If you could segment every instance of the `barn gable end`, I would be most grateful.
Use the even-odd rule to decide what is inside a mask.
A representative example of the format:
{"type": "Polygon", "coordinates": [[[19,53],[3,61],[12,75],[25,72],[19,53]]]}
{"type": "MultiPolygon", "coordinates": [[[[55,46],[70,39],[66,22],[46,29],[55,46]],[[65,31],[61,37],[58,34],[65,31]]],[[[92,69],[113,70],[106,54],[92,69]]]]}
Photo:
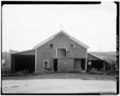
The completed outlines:
{"type": "MultiPolygon", "coordinates": [[[[53,72],[55,71],[54,66],[55,66],[54,63],[57,62],[58,62],[57,69],[58,71],[62,70],[60,71],[65,71],[64,67],[67,66],[69,67],[67,67],[69,71],[74,71],[74,64],[75,60],[73,59],[79,59],[80,63],[83,62],[84,62],[84,65],[80,65],[82,66],[86,66],[85,63],[87,59],[86,60],[87,53],[87,49],[88,47],[86,45],[80,42],[79,44],[78,41],[75,41],[75,39],[71,39],[71,36],[67,35],[67,33],[66,33],[62,31],[63,32],[59,32],[58,34],[51,37],[43,43],[39,44],[33,48],[37,51],[35,52],[36,58],[36,65],[35,63],[36,67],[35,66],[36,70],[36,73],[44,72],[46,71],[53,72]],[[47,68],[47,70],[44,68],[45,64],[44,60],[45,61],[50,61],[48,62],[49,64],[49,68],[47,68]],[[80,44],[81,43],[81,46],[80,44]],[[81,60],[82,59],[84,60],[81,60]],[[66,64],[68,65],[65,65],[66,64]]],[[[85,68],[84,69],[85,71],[85,68]]]]}
{"type": "Polygon", "coordinates": [[[36,48],[40,47],[45,44],[49,42],[55,38],[57,37],[58,38],[68,37],[70,39],[74,42],[75,42],[79,45],[80,45],[85,48],[89,48],[89,47],[78,40],[68,34],[62,30],[63,31],[61,31],[54,35],[50,37],[44,41],[38,44],[34,47],[32,48],[34,49],[38,49],[36,48]]]}

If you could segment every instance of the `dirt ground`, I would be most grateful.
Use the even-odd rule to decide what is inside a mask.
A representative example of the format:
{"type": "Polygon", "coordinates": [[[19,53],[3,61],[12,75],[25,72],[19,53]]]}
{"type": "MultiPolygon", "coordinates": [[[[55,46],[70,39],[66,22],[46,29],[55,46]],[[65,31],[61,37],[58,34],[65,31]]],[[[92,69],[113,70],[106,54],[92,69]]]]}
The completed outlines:
{"type": "MultiPolygon", "coordinates": [[[[94,93],[112,92],[116,93],[116,80],[112,80],[110,77],[106,79],[104,75],[104,79],[103,80],[103,76],[101,80],[100,81],[100,76],[102,75],[96,76],[99,77],[99,80],[95,79],[96,78],[91,79],[91,77],[96,77],[92,75],[86,76],[87,78],[87,79],[73,78],[75,79],[70,78],[68,79],[64,78],[60,79],[62,78],[57,79],[57,78],[54,79],[50,78],[46,78],[45,80],[45,78],[40,79],[39,75],[37,79],[36,75],[34,79],[30,78],[31,76],[29,77],[30,79],[29,80],[27,76],[27,79],[23,79],[24,78],[22,77],[21,77],[18,79],[11,79],[11,77],[8,79],[3,79],[2,82],[2,92],[5,93],[88,93],[88,92],[92,93],[96,92],[94,93]],[[90,77],[89,81],[88,78],[88,77],[90,77]],[[21,80],[20,78],[21,78],[22,78],[21,80]]],[[[44,76],[48,77],[50,76],[43,75],[43,78],[44,76]]],[[[66,76],[61,75],[64,77],[66,76]]],[[[83,76],[85,76],[84,74],[83,76]]],[[[15,78],[17,78],[16,76],[15,78]]]]}
{"type": "Polygon", "coordinates": [[[116,76],[114,75],[101,75],[93,74],[79,73],[47,73],[43,74],[44,73],[40,74],[28,74],[24,75],[26,74],[17,76],[16,75],[12,76],[6,76],[2,77],[2,80],[23,80],[38,79],[75,79],[90,80],[116,80],[116,76]]]}

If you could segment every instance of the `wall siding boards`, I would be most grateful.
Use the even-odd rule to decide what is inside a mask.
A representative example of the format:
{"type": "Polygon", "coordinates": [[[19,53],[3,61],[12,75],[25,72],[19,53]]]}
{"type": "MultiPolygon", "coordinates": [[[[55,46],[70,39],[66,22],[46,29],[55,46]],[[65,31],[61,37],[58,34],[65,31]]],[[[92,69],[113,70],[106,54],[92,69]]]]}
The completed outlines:
{"type": "Polygon", "coordinates": [[[66,57],[64,58],[60,57],[62,58],[58,58],[57,56],[58,60],[58,72],[67,72],[74,71],[74,58],[86,58],[87,50],[87,49],[82,46],[78,44],[72,40],[67,36],[62,33],[58,35],[48,42],[37,48],[37,55],[36,53],[37,57],[36,55],[37,59],[36,72],[37,73],[45,72],[47,70],[44,70],[43,65],[43,61],[45,60],[49,60],[49,64],[50,68],[49,66],[50,70],[48,71],[52,72],[54,71],[53,68],[53,59],[56,58],[56,51],[58,49],[66,49],[67,53],[66,51],[66,57]],[[75,46],[72,49],[70,46],[71,42],[74,43],[75,46]],[[54,44],[53,45],[53,48],[50,47],[50,43],[54,44]],[[66,61],[66,65],[65,63],[66,61]]]}

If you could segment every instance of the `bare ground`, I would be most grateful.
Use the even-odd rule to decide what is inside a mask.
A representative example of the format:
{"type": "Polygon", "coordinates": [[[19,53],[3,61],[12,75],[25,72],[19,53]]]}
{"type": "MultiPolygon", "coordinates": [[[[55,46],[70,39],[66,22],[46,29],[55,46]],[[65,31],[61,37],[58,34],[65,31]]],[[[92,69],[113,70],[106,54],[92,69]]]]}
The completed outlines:
{"type": "Polygon", "coordinates": [[[6,80],[2,82],[2,89],[3,93],[80,93],[93,92],[91,93],[95,92],[99,93],[106,92],[112,92],[116,93],[116,83],[115,81],[111,81],[95,80],[89,80],[73,79],[43,79],[37,80],[39,79],[35,80],[35,79],[33,80],[6,80]]]}
{"type": "Polygon", "coordinates": [[[116,80],[116,76],[114,75],[99,75],[91,74],[77,73],[47,73],[43,74],[29,74],[17,76],[8,76],[2,77],[2,80],[26,80],[29,79],[27,80],[34,79],[75,79],[90,80],[116,80]]]}
{"type": "Polygon", "coordinates": [[[101,75],[83,74],[73,74],[63,73],[65,74],[58,73],[60,74],[47,74],[41,75],[27,76],[23,76],[7,77],[3,79],[2,82],[2,92],[5,93],[83,93],[90,92],[94,93],[99,92],[97,93],[106,92],[112,92],[116,93],[116,81],[114,76],[101,75]]]}

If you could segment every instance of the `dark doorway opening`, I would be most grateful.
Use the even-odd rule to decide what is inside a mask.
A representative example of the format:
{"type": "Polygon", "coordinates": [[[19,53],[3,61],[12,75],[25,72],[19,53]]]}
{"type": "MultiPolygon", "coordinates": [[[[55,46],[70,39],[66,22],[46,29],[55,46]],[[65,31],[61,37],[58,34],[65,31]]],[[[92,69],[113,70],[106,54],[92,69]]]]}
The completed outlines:
{"type": "Polygon", "coordinates": [[[104,65],[103,61],[97,60],[89,60],[88,63],[88,71],[92,71],[90,70],[95,69],[99,71],[105,70],[104,69],[104,65]]]}
{"type": "Polygon", "coordinates": [[[103,63],[104,62],[97,60],[93,60],[95,61],[90,61],[92,62],[91,67],[93,68],[97,68],[95,69],[99,70],[104,68],[103,63]]]}
{"type": "Polygon", "coordinates": [[[85,70],[85,59],[81,59],[81,64],[82,70],[85,70]]]}
{"type": "Polygon", "coordinates": [[[17,72],[22,71],[24,73],[34,73],[35,69],[35,56],[33,55],[16,55],[15,58],[14,62],[15,62],[14,66],[15,70],[13,71],[17,72]]]}
{"type": "Polygon", "coordinates": [[[57,67],[58,61],[57,59],[54,59],[54,67],[53,65],[54,69],[54,73],[55,72],[57,71],[57,67]]]}

